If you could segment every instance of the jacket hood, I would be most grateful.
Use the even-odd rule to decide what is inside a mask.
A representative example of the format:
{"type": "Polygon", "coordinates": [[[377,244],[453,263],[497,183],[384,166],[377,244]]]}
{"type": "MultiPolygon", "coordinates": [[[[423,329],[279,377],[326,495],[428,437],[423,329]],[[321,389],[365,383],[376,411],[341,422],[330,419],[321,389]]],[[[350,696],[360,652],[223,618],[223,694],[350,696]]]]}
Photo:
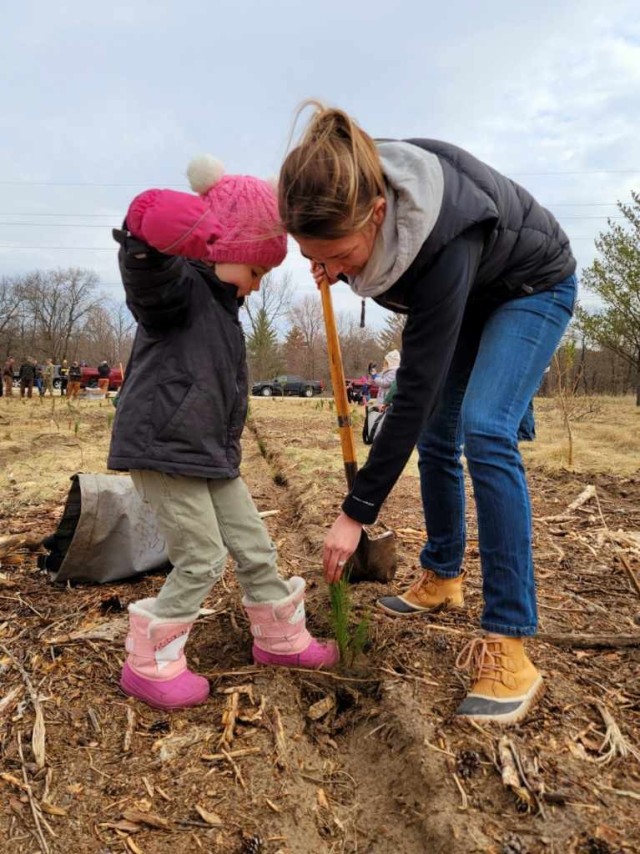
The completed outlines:
{"type": "Polygon", "coordinates": [[[385,217],[369,260],[361,274],[348,278],[349,285],[355,293],[362,297],[375,297],[390,288],[410,266],[434,227],[440,213],[444,191],[444,178],[442,166],[436,155],[410,143],[399,141],[377,142],[387,187],[385,217]]]}

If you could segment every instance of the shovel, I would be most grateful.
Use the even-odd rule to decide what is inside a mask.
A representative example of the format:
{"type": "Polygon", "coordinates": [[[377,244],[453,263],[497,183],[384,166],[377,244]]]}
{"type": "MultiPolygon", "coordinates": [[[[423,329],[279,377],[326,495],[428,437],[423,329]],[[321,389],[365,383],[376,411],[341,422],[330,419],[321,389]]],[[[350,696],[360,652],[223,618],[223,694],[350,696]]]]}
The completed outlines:
{"type": "MultiPolygon", "coordinates": [[[[353,486],[357,472],[357,462],[340,345],[334,315],[329,283],[325,277],[320,285],[330,371],[347,484],[349,491],[353,486]]],[[[344,576],[349,582],[372,581],[386,583],[393,579],[397,565],[395,534],[389,530],[379,537],[370,537],[363,527],[360,541],[356,550],[345,566],[344,576]]]]}

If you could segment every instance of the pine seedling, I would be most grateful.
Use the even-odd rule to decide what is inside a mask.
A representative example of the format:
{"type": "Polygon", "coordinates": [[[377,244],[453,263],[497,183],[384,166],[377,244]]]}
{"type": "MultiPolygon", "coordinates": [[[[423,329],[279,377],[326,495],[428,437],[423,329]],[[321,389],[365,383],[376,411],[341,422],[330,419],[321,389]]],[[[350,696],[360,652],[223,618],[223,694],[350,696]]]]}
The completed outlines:
{"type": "Polygon", "coordinates": [[[352,603],[348,581],[343,577],[337,582],[330,585],[331,621],[339,651],[342,664],[348,667],[352,666],[357,658],[363,651],[368,639],[369,629],[369,620],[368,615],[351,627],[352,603]]]}

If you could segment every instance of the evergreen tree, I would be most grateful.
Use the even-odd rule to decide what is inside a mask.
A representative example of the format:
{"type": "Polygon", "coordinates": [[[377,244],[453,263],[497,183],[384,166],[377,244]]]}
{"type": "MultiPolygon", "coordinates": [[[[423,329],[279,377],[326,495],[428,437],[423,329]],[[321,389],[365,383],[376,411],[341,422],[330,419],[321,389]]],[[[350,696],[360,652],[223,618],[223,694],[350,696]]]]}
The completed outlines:
{"type": "Polygon", "coordinates": [[[272,378],[282,371],[282,360],[276,332],[270,320],[267,311],[261,307],[255,314],[252,330],[247,339],[247,346],[250,375],[252,380],[272,378]]]}
{"type": "Polygon", "coordinates": [[[384,354],[395,349],[401,351],[402,334],[405,326],[406,319],[405,315],[392,312],[387,315],[383,329],[378,333],[378,344],[384,354]]]}
{"type": "Polygon", "coordinates": [[[600,255],[590,267],[583,271],[583,283],[588,290],[599,296],[603,306],[591,313],[579,307],[576,312],[576,325],[590,341],[615,353],[631,366],[636,371],[636,404],[640,407],[640,193],[632,192],[632,203],[628,205],[618,202],[618,208],[627,221],[624,225],[608,220],[608,232],[601,233],[595,243],[600,255]]]}

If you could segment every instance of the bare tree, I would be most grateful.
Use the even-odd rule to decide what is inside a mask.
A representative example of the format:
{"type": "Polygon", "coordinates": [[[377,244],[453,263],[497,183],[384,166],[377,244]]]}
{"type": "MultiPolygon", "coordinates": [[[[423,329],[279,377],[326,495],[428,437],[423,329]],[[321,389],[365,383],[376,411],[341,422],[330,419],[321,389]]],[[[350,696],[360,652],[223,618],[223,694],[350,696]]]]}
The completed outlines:
{"type": "Polygon", "coordinates": [[[4,276],[0,281],[0,338],[4,352],[8,355],[15,346],[22,302],[22,295],[19,279],[12,279],[4,276]]]}
{"type": "Polygon", "coordinates": [[[277,276],[272,271],[262,278],[260,290],[252,294],[245,301],[244,307],[246,311],[250,332],[255,336],[258,331],[258,327],[266,324],[273,329],[278,329],[278,323],[288,316],[292,304],[293,294],[293,283],[290,271],[284,271],[277,276]]]}
{"type": "Polygon", "coordinates": [[[289,320],[300,332],[305,348],[305,365],[308,378],[315,378],[320,368],[323,376],[327,373],[322,351],[322,345],[324,341],[324,324],[321,303],[318,295],[305,295],[295,303],[288,313],[289,320]]]}
{"type": "Polygon", "coordinates": [[[133,340],[135,321],[124,303],[111,301],[105,301],[102,305],[94,306],[88,313],[81,334],[74,339],[74,352],[70,354],[76,357],[81,356],[91,363],[96,364],[104,358],[112,365],[116,365],[127,360],[130,353],[133,340]]]}
{"type": "Polygon", "coordinates": [[[24,277],[21,284],[25,308],[32,319],[35,336],[34,344],[41,355],[46,355],[58,361],[66,357],[70,350],[72,339],[78,335],[84,321],[90,312],[101,304],[101,298],[93,296],[99,279],[93,271],[77,268],[68,268],[45,272],[37,271],[24,277]]]}
{"type": "Polygon", "coordinates": [[[382,357],[382,352],[376,338],[375,330],[361,327],[358,320],[352,314],[340,313],[337,317],[337,325],[345,374],[348,377],[357,377],[364,373],[369,362],[374,361],[380,361],[382,357]]]}

